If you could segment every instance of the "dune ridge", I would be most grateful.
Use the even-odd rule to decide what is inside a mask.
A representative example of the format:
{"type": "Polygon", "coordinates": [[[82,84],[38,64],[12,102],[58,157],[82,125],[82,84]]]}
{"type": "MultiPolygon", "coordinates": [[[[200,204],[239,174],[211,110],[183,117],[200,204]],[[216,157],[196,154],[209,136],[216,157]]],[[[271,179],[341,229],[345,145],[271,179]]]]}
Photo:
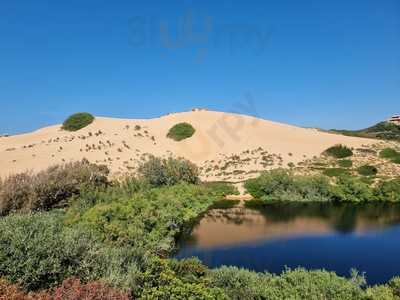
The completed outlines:
{"type": "Polygon", "coordinates": [[[46,168],[51,165],[79,160],[85,158],[94,163],[102,163],[108,165],[114,175],[135,171],[136,166],[149,155],[185,157],[198,165],[202,168],[202,178],[206,180],[222,180],[224,176],[216,174],[207,175],[207,171],[217,163],[221,164],[225,161],[242,154],[247,157],[241,168],[243,172],[255,174],[263,169],[285,166],[289,163],[295,164],[319,155],[330,146],[341,143],[354,148],[366,146],[376,143],[375,139],[370,139],[346,136],[274,122],[246,115],[203,110],[197,110],[188,112],[175,113],[152,119],[120,119],[97,117],[92,124],[76,132],[61,131],[61,124],[40,129],[35,132],[0,138],[0,176],[4,177],[11,174],[29,170],[36,172],[46,168]],[[178,142],[167,138],[168,130],[174,125],[181,122],[188,122],[197,130],[191,138],[178,142]],[[266,155],[274,156],[278,159],[267,166],[261,164],[257,158],[266,155]]]}

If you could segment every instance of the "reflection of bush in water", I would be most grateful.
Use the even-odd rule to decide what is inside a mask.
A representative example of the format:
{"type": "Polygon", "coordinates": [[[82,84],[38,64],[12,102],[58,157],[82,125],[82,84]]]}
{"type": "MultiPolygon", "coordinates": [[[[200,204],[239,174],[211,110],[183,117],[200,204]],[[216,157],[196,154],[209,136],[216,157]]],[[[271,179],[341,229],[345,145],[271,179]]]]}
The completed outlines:
{"type": "Polygon", "coordinates": [[[400,223],[400,205],[392,203],[367,203],[359,204],[345,203],[341,204],[337,203],[275,203],[259,205],[255,202],[250,202],[245,205],[250,209],[256,210],[267,219],[274,222],[286,222],[291,221],[301,217],[317,218],[327,220],[338,232],[350,232],[354,230],[359,221],[371,224],[385,226],[400,223]]]}

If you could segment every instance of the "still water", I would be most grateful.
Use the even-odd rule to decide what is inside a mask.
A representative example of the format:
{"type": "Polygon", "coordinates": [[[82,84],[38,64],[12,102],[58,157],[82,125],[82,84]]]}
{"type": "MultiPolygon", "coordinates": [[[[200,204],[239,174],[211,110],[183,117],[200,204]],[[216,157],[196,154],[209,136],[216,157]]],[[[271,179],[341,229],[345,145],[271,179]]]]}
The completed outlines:
{"type": "Polygon", "coordinates": [[[294,268],[301,266],[310,269],[324,269],[334,271],[341,276],[348,276],[352,267],[365,272],[369,284],[381,283],[400,273],[400,205],[388,203],[366,204],[301,204],[285,203],[250,208],[240,204],[230,208],[209,210],[195,225],[190,235],[182,238],[177,258],[182,258],[196,256],[211,268],[223,265],[231,265],[243,267],[257,271],[267,271],[278,274],[287,267],[294,268]]]}

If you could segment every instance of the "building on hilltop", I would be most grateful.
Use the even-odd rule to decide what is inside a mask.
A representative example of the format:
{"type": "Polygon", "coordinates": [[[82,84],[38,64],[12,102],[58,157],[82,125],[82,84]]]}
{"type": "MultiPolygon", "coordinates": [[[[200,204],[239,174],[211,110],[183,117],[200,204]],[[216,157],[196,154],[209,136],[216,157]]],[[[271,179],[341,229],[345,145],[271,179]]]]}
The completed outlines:
{"type": "Polygon", "coordinates": [[[396,115],[392,116],[392,117],[388,119],[388,122],[395,124],[400,126],[400,115],[396,115]]]}

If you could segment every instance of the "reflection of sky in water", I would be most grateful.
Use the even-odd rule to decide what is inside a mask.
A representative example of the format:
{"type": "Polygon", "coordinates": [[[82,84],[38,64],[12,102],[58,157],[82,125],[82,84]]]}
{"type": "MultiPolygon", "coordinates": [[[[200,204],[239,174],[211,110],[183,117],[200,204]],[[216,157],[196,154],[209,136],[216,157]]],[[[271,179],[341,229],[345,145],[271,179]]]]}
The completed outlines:
{"type": "Polygon", "coordinates": [[[354,267],[366,272],[370,283],[379,282],[399,273],[400,267],[400,261],[397,257],[400,249],[400,206],[391,204],[342,205],[322,204],[285,204],[281,205],[272,205],[264,209],[257,210],[238,207],[224,210],[218,209],[210,211],[195,227],[191,236],[182,243],[178,257],[197,256],[210,266],[229,265],[236,265],[260,271],[268,270],[272,272],[280,272],[286,266],[294,267],[301,266],[309,268],[323,268],[335,271],[342,275],[348,275],[350,269],[354,267]]]}

